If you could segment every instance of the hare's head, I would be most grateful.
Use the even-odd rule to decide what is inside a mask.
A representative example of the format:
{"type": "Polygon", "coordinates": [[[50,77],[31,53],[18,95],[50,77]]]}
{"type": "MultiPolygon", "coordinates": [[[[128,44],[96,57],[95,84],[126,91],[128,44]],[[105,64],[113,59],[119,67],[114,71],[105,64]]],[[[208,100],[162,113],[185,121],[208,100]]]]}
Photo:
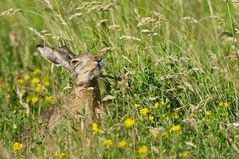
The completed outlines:
{"type": "Polygon", "coordinates": [[[41,55],[49,61],[55,64],[56,65],[65,67],[65,68],[73,74],[76,80],[76,84],[83,84],[88,83],[100,76],[101,76],[103,72],[102,65],[102,58],[88,53],[78,57],[74,54],[65,46],[54,48],[49,46],[37,45],[37,49],[41,54],[41,55]]]}

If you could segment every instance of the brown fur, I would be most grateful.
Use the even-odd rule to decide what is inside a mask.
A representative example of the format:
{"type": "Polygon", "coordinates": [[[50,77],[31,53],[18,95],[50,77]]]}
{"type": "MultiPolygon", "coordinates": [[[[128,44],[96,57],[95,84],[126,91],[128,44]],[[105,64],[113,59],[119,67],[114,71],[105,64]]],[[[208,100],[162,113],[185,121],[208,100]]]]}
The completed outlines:
{"type": "Polygon", "coordinates": [[[76,86],[66,98],[67,98],[64,103],[64,105],[60,107],[56,106],[50,109],[45,113],[44,117],[48,124],[49,129],[52,131],[57,124],[57,123],[62,121],[62,120],[67,117],[64,116],[67,115],[72,119],[69,120],[80,121],[80,128],[82,132],[86,127],[86,129],[90,128],[90,125],[94,122],[100,123],[100,120],[102,115],[105,111],[101,105],[101,98],[99,86],[98,81],[96,78],[88,83],[86,83],[76,86]],[[84,122],[82,122],[82,119],[84,119],[84,122]]]}
{"type": "MultiPolygon", "coordinates": [[[[91,126],[93,122],[100,123],[102,114],[104,114],[105,110],[101,105],[101,97],[99,85],[98,81],[98,77],[102,75],[102,70],[101,66],[102,58],[95,56],[91,54],[85,54],[79,57],[73,54],[67,47],[63,46],[64,47],[55,48],[48,46],[37,45],[37,48],[41,55],[48,60],[53,63],[65,67],[74,77],[75,85],[69,95],[65,95],[65,99],[62,105],[53,106],[44,113],[43,113],[42,117],[45,122],[47,126],[48,132],[48,137],[50,140],[49,144],[54,147],[52,139],[52,135],[54,135],[54,132],[59,124],[67,125],[67,121],[72,121],[78,125],[77,128],[79,130],[79,134],[81,134],[81,138],[88,138],[88,139],[83,141],[83,144],[91,144],[92,137],[90,140],[88,137],[92,136],[91,130],[91,126]]],[[[43,130],[36,130],[39,131],[43,130]]]]}

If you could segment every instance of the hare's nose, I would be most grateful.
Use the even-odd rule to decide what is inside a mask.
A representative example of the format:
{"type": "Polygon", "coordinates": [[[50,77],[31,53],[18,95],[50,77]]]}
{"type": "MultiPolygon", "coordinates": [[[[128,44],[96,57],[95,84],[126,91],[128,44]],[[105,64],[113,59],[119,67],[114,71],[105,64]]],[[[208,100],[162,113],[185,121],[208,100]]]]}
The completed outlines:
{"type": "Polygon", "coordinates": [[[101,57],[96,57],[97,66],[100,67],[102,67],[103,63],[103,58],[101,57]]]}

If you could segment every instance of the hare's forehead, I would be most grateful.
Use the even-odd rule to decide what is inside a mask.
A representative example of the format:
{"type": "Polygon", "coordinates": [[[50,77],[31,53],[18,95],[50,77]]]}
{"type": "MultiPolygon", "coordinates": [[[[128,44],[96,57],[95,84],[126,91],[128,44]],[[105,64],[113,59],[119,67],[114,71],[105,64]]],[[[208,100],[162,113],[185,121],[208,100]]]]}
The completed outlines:
{"type": "Polygon", "coordinates": [[[94,59],[98,58],[94,55],[89,54],[85,54],[81,56],[80,59],[82,61],[92,61],[92,62],[96,60],[94,59]]]}
{"type": "Polygon", "coordinates": [[[79,58],[79,62],[78,66],[83,67],[93,65],[95,65],[96,61],[97,58],[94,56],[89,55],[88,57],[88,55],[86,56],[86,55],[79,58]]]}
{"type": "Polygon", "coordinates": [[[89,63],[91,63],[89,62],[94,63],[100,61],[98,56],[92,55],[85,55],[80,58],[83,63],[83,61],[89,63]]]}
{"type": "Polygon", "coordinates": [[[92,58],[96,57],[94,54],[87,52],[85,54],[84,52],[81,56],[80,54],[80,57],[87,58],[92,58]]]}

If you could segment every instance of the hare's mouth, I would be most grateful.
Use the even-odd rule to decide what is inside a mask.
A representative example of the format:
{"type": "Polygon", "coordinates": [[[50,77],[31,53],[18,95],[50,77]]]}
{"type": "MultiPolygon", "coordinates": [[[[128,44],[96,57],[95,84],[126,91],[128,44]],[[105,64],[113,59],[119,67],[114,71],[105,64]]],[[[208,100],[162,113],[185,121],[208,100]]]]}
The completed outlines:
{"type": "Polygon", "coordinates": [[[103,74],[103,62],[102,58],[98,57],[98,59],[97,57],[95,61],[96,63],[96,67],[94,71],[95,75],[99,76],[103,74]]]}

